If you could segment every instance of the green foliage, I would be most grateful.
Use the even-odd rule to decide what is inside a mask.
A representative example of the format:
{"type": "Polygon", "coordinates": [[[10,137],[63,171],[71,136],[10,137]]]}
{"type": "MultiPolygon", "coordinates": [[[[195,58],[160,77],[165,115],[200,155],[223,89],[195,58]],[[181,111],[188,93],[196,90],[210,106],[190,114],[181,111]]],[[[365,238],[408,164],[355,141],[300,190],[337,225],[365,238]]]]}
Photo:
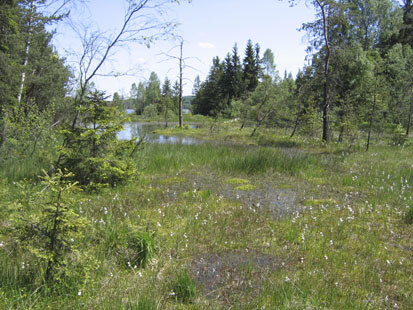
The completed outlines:
{"type": "Polygon", "coordinates": [[[255,51],[251,40],[248,40],[247,45],[245,51],[245,56],[243,62],[243,80],[245,87],[245,91],[249,92],[253,92],[258,85],[259,69],[260,64],[259,63],[259,48],[257,44],[255,51]]]}
{"type": "Polygon", "coordinates": [[[56,155],[55,147],[58,142],[58,137],[55,131],[52,122],[55,110],[51,107],[40,112],[36,104],[25,110],[18,108],[13,109],[9,115],[3,119],[5,127],[3,147],[0,150],[1,157],[0,162],[2,168],[2,174],[10,180],[20,180],[26,178],[30,178],[34,179],[41,173],[42,169],[50,170],[56,155]]]}
{"type": "Polygon", "coordinates": [[[142,115],[146,118],[152,119],[150,118],[156,118],[158,114],[157,108],[156,105],[151,104],[145,107],[142,115]]]}
{"type": "Polygon", "coordinates": [[[311,107],[308,107],[300,118],[300,123],[299,132],[304,135],[307,136],[313,136],[314,134],[321,126],[320,118],[315,108],[311,107]]]}
{"type": "Polygon", "coordinates": [[[241,117],[242,113],[243,105],[243,101],[241,100],[232,100],[231,103],[231,118],[232,118],[236,119],[241,117]]]}
{"type": "Polygon", "coordinates": [[[394,127],[393,134],[393,141],[394,145],[398,146],[403,145],[407,138],[405,134],[405,130],[401,124],[396,124],[398,125],[394,127]]]}
{"type": "Polygon", "coordinates": [[[195,298],[197,293],[195,281],[191,277],[188,271],[184,270],[180,271],[170,285],[171,291],[171,295],[173,295],[177,301],[184,303],[191,303],[195,298]]]}
{"type": "Polygon", "coordinates": [[[78,252],[78,248],[82,242],[84,231],[88,225],[86,219],[79,215],[76,211],[79,201],[76,194],[80,189],[77,184],[72,182],[73,174],[59,170],[52,177],[45,173],[42,179],[43,189],[35,192],[30,184],[23,182],[17,183],[23,194],[21,200],[16,202],[12,206],[12,223],[8,233],[16,240],[18,246],[32,254],[39,262],[38,268],[44,269],[44,278],[47,282],[62,280],[66,277],[77,276],[81,275],[85,270],[80,270],[78,265],[82,255],[87,254],[78,252]]]}
{"type": "Polygon", "coordinates": [[[126,116],[115,106],[106,101],[107,97],[101,91],[93,91],[78,109],[81,125],[74,128],[69,128],[61,131],[65,140],[65,144],[60,151],[62,160],[60,165],[74,173],[74,177],[81,185],[88,186],[92,189],[96,189],[103,186],[114,186],[125,182],[130,176],[134,174],[134,167],[131,161],[126,157],[133,151],[134,145],[134,140],[128,141],[119,141],[116,135],[123,127],[126,116]]]}

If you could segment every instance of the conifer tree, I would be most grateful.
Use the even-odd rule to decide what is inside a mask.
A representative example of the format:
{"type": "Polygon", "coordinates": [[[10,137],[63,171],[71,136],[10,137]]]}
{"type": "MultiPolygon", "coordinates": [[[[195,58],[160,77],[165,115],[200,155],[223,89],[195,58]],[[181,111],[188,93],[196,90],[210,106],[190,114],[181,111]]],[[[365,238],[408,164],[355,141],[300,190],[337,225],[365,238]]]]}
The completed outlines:
{"type": "Polygon", "coordinates": [[[234,92],[234,97],[238,99],[239,98],[241,97],[243,87],[242,82],[242,74],[243,74],[241,61],[239,56],[238,53],[238,49],[237,44],[234,44],[234,46],[232,50],[232,66],[233,70],[232,83],[232,88],[234,92]]]}
{"type": "Polygon", "coordinates": [[[199,75],[198,74],[194,80],[192,94],[193,96],[197,96],[196,95],[200,89],[201,85],[201,83],[199,75]]]}
{"type": "Polygon", "coordinates": [[[243,77],[244,91],[249,92],[253,92],[257,86],[258,84],[258,72],[257,67],[258,65],[256,61],[256,51],[254,51],[254,48],[251,40],[248,40],[247,46],[245,52],[245,56],[243,62],[243,77]]]}
{"type": "Polygon", "coordinates": [[[193,103],[194,107],[194,113],[199,114],[206,115],[215,116],[219,115],[222,111],[224,99],[221,85],[222,79],[224,72],[224,64],[220,62],[219,57],[214,57],[213,64],[211,68],[208,76],[205,82],[201,84],[201,88],[194,99],[193,103]]]}
{"type": "Polygon", "coordinates": [[[170,80],[166,77],[162,87],[161,98],[161,102],[162,110],[161,112],[164,118],[165,122],[165,127],[168,127],[168,123],[169,117],[171,113],[173,100],[173,94],[170,80]]]}

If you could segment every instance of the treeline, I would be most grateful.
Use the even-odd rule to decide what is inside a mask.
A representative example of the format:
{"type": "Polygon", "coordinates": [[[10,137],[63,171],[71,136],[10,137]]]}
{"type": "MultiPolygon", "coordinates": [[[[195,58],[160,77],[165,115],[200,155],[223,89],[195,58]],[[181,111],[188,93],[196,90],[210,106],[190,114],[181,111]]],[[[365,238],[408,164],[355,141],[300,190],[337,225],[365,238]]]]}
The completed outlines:
{"type": "Polygon", "coordinates": [[[312,2],[317,13],[316,20],[302,25],[302,30],[307,32],[309,37],[308,56],[309,64],[300,70],[295,79],[286,74],[281,79],[274,69],[273,53],[268,49],[262,58],[259,55],[259,46],[248,42],[242,64],[236,46],[222,62],[216,57],[205,81],[195,85],[194,112],[206,115],[242,118],[243,123],[253,122],[257,128],[262,125],[273,127],[290,127],[292,136],[299,132],[309,135],[319,134],[327,142],[332,139],[339,141],[348,140],[353,141],[361,136],[366,137],[368,146],[372,133],[389,134],[397,145],[403,143],[410,131],[413,108],[412,80],[413,72],[413,55],[412,51],[413,25],[412,0],[406,0],[400,5],[390,0],[359,1],[355,0],[327,0],[312,2]]]}
{"type": "MultiPolygon", "coordinates": [[[[172,84],[172,83],[167,76],[162,84],[158,76],[155,72],[152,72],[146,82],[132,83],[129,96],[120,95],[116,92],[113,96],[113,102],[120,106],[125,107],[129,109],[133,109],[137,115],[141,115],[147,118],[153,118],[161,116],[163,118],[167,121],[174,116],[178,115],[180,86],[178,81],[172,84]]],[[[190,104],[188,96],[183,98],[184,108],[189,109],[190,104]]]]}
{"type": "Polygon", "coordinates": [[[217,57],[213,58],[213,63],[208,76],[205,82],[200,83],[199,77],[195,78],[193,91],[196,96],[194,102],[193,112],[199,114],[214,116],[221,114],[227,116],[231,116],[231,101],[239,99],[245,94],[253,92],[258,85],[260,80],[263,76],[264,70],[263,65],[270,76],[275,74],[274,56],[271,50],[266,50],[263,59],[260,58],[260,47],[258,43],[254,45],[250,39],[246,45],[245,56],[242,61],[239,54],[237,44],[234,45],[231,53],[228,53],[223,62],[217,57]]]}
{"type": "MultiPolygon", "coordinates": [[[[64,110],[66,96],[69,89],[70,70],[64,63],[64,59],[59,56],[51,44],[52,33],[46,31],[46,27],[63,19],[68,12],[56,10],[54,14],[48,15],[39,11],[37,7],[46,5],[45,1],[23,1],[5,0],[0,2],[0,144],[2,145],[10,138],[12,139],[19,135],[18,130],[14,124],[29,123],[29,116],[38,113],[35,111],[46,111],[53,107],[54,111],[64,110]]],[[[37,132],[34,123],[31,132],[37,132]]]]}

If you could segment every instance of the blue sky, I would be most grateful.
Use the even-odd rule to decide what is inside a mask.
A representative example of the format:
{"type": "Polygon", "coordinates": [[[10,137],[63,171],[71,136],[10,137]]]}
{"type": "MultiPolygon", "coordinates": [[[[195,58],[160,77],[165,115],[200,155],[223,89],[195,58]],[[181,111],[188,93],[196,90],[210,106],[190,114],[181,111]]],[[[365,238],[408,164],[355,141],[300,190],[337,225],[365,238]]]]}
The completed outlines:
{"type": "MultiPolygon", "coordinates": [[[[295,74],[305,63],[305,50],[307,46],[306,34],[297,30],[303,23],[314,20],[314,10],[302,0],[298,6],[290,7],[287,0],[194,0],[189,4],[182,1],[180,5],[168,6],[165,18],[180,23],[176,32],[184,38],[184,57],[188,57],[187,64],[197,70],[186,68],[184,72],[185,80],[184,95],[190,95],[192,88],[192,82],[197,74],[203,81],[207,75],[214,56],[219,56],[222,60],[231,50],[235,42],[238,44],[239,53],[243,56],[247,40],[250,39],[261,46],[261,57],[265,49],[269,48],[273,51],[278,71],[282,74],[286,70],[295,74]]],[[[177,79],[178,65],[176,61],[165,61],[165,56],[159,55],[163,52],[178,55],[178,50],[171,50],[177,43],[169,40],[156,42],[149,49],[141,45],[131,44],[118,49],[100,73],[105,73],[110,71],[125,72],[132,68],[140,68],[133,71],[133,76],[109,77],[96,77],[95,82],[99,88],[105,90],[110,94],[117,91],[128,95],[132,82],[146,81],[152,71],[156,72],[162,82],[166,76],[173,81],[177,79]]],[[[81,7],[77,10],[73,10],[74,19],[86,19],[97,28],[110,33],[116,30],[122,20],[123,1],[105,0],[89,0],[87,8],[81,7]]],[[[54,43],[61,54],[66,55],[69,63],[77,58],[72,55],[79,47],[75,36],[65,24],[60,24],[57,29],[57,35],[54,43]]]]}

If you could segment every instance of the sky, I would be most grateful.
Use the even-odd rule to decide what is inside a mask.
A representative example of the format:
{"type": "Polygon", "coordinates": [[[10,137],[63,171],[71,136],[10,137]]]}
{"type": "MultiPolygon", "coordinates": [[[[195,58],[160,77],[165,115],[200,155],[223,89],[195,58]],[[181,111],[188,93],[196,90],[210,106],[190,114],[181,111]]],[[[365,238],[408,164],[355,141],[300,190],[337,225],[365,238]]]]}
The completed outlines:
{"type": "MultiPolygon", "coordinates": [[[[243,58],[247,41],[251,39],[254,44],[258,43],[261,48],[261,57],[267,48],[273,51],[278,71],[283,75],[285,70],[295,75],[305,64],[306,48],[308,44],[305,32],[298,30],[304,22],[314,21],[314,9],[303,0],[296,6],[290,7],[287,0],[194,0],[189,3],[183,2],[165,7],[163,18],[178,24],[175,33],[181,36],[184,40],[183,53],[187,66],[184,70],[184,95],[191,95],[194,79],[198,74],[203,82],[209,71],[213,57],[218,56],[222,59],[231,51],[236,42],[241,58],[243,58]]],[[[128,96],[132,83],[145,82],[152,71],[156,72],[162,83],[167,76],[173,83],[178,77],[178,60],[168,60],[164,53],[178,56],[177,42],[170,39],[154,42],[149,49],[145,45],[132,43],[123,45],[112,54],[100,73],[105,75],[109,72],[128,73],[128,75],[112,76],[99,76],[93,79],[98,88],[104,90],[109,94],[116,92],[128,96]]],[[[115,33],[121,25],[125,1],[115,0],[88,0],[86,5],[72,10],[71,25],[87,20],[89,29],[98,29],[108,35],[115,33]]],[[[69,65],[75,66],[81,46],[77,37],[67,21],[57,25],[54,43],[60,55],[65,56],[69,65]]]]}

